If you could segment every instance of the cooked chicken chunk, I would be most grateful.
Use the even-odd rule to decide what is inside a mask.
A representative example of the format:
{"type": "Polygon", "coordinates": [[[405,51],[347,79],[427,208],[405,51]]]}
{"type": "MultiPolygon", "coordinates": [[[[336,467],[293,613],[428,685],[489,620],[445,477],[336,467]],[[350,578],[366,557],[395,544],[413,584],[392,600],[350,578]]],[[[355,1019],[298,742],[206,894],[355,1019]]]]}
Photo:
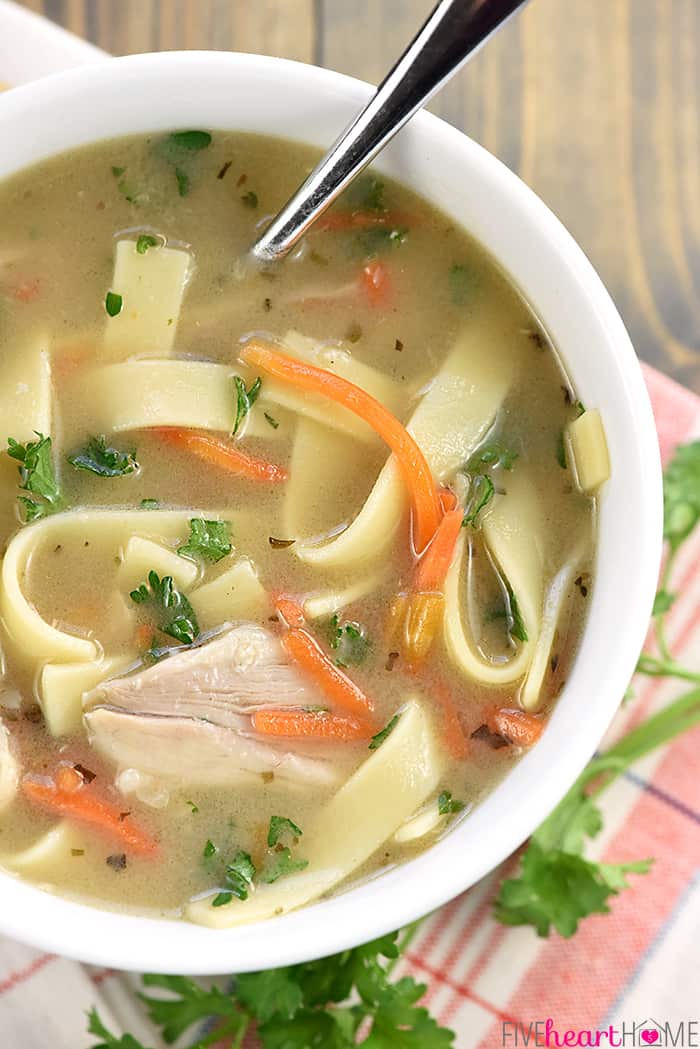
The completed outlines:
{"type": "Polygon", "coordinates": [[[263,706],[288,707],[319,705],[322,697],[288,664],[280,642],[268,631],[252,623],[232,627],[214,640],[170,657],[142,671],[103,682],[84,696],[84,718],[92,745],[120,769],[131,768],[188,784],[224,785],[253,774],[272,773],[281,778],[311,783],[333,782],[338,776],[331,765],[301,744],[293,754],[285,741],[271,742],[254,734],[250,714],[263,706]]]}
{"type": "Polygon", "coordinates": [[[278,778],[315,783],[333,783],[338,777],[330,762],[293,753],[282,746],[276,747],[244,733],[243,726],[249,726],[249,719],[240,717],[241,729],[225,728],[203,721],[190,718],[131,714],[104,708],[96,708],[86,716],[92,746],[120,768],[138,768],[163,779],[180,781],[191,785],[224,786],[248,778],[250,774],[273,773],[278,778]]]}
{"type": "Polygon", "coordinates": [[[264,706],[287,707],[314,705],[321,702],[318,693],[289,665],[279,640],[263,628],[253,624],[243,624],[231,628],[213,640],[170,657],[140,672],[105,681],[84,697],[84,707],[107,706],[133,713],[202,718],[216,725],[238,728],[239,714],[248,714],[264,706]]]}

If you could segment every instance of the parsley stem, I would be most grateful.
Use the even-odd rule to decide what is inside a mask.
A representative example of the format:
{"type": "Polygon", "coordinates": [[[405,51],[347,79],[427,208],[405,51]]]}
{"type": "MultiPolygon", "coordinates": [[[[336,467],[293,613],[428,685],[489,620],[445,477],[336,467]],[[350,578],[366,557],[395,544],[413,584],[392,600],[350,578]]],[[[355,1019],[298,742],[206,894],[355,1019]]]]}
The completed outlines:
{"type": "Polygon", "coordinates": [[[700,684],[700,673],[691,671],[675,661],[670,655],[661,659],[642,652],[637,665],[637,672],[652,676],[668,676],[700,684]]]}
{"type": "Polygon", "coordinates": [[[395,958],[391,959],[386,967],[386,972],[389,976],[393,971],[405,953],[408,947],[417,934],[425,918],[419,918],[401,931],[397,943],[398,954],[395,958]]]}
{"type": "MultiPolygon", "coordinates": [[[[669,662],[673,662],[666,636],[665,623],[665,613],[660,613],[654,617],[655,633],[656,642],[660,653],[663,659],[669,662]]],[[[660,580],[658,589],[665,592],[668,588],[677,550],[672,548],[668,554],[665,561],[660,580]]]]}
{"type": "Polygon", "coordinates": [[[216,1027],[193,1045],[192,1049],[205,1049],[221,1042],[225,1037],[233,1036],[230,1049],[240,1049],[250,1024],[250,1018],[248,1014],[240,1012],[226,1020],[222,1025],[216,1027]]]}

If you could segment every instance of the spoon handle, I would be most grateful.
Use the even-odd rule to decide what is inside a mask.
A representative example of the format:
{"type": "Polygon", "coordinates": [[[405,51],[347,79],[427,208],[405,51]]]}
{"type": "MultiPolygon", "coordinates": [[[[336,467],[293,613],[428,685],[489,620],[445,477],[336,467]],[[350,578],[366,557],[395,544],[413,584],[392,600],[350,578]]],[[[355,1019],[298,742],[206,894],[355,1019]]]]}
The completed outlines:
{"type": "Polygon", "coordinates": [[[253,255],[261,262],[269,262],[283,257],[294,247],[316,219],[340,194],[352,179],[368,164],[396,133],[467,60],[503,22],[523,6],[526,0],[440,0],[428,19],[364,108],[343,132],[252,248],[253,255]]]}

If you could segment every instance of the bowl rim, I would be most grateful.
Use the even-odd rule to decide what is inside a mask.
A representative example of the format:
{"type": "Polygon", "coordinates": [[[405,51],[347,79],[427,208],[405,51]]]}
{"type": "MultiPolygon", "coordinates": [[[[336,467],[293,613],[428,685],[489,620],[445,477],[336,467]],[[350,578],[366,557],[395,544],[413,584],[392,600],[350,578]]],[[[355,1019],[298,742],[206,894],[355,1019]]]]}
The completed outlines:
{"type": "MultiPolygon", "coordinates": [[[[607,665],[603,699],[595,696],[579,731],[568,737],[565,752],[553,749],[546,731],[540,743],[506,776],[517,817],[482,827],[480,804],[472,815],[420,856],[333,897],[267,921],[226,930],[212,930],[179,921],[108,910],[49,893],[0,869],[0,931],[44,950],[74,957],[86,962],[129,970],[203,974],[258,970],[326,956],[367,941],[406,924],[444,904],[475,883],[507,858],[529,835],[565,793],[592,754],[617,709],[643,643],[656,585],[662,538],[661,471],[654,419],[638,361],[618,312],[589,260],[552,212],[514,173],[469,137],[423,110],[401,134],[431,142],[435,151],[459,156],[459,165],[517,210],[530,229],[542,234],[542,247],[576,286],[581,308],[598,329],[609,353],[610,373],[618,384],[619,403],[635,455],[633,466],[637,504],[637,530],[629,542],[636,543],[638,570],[625,592],[626,631],[622,648],[607,665]],[[476,825],[483,831],[477,857],[470,857],[464,877],[459,846],[474,846],[467,829],[476,825]]],[[[360,104],[374,90],[369,84],[333,71],[284,59],[230,52],[193,51],[128,56],[59,73],[0,96],[0,123],[47,103],[50,114],[52,96],[88,89],[100,77],[109,83],[174,69],[205,78],[214,70],[233,76],[255,72],[268,77],[277,89],[291,79],[305,85],[304,90],[341,96],[345,104],[360,104]]],[[[584,631],[584,638],[594,630],[592,607],[584,631]]],[[[613,603],[596,585],[594,598],[613,603]]],[[[565,689],[582,671],[576,664],[565,689]]]]}

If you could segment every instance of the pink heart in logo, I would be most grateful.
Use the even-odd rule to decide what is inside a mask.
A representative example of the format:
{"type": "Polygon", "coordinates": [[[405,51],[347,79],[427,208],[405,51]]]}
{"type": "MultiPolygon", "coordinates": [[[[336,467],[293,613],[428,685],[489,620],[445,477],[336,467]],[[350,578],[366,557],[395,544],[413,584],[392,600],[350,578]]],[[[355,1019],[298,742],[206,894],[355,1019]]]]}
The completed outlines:
{"type": "Polygon", "coordinates": [[[649,1045],[652,1045],[657,1042],[659,1038],[659,1034],[658,1030],[650,1029],[645,1029],[641,1031],[641,1037],[644,1042],[649,1045]]]}

